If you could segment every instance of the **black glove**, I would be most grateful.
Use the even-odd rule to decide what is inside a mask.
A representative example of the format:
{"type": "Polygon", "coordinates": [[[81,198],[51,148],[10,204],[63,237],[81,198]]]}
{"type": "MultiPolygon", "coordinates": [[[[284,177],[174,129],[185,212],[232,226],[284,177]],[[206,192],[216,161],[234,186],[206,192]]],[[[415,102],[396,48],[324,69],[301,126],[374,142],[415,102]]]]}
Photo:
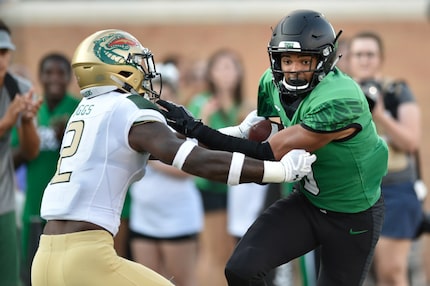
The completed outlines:
{"type": "Polygon", "coordinates": [[[204,125],[201,121],[194,118],[192,114],[183,106],[167,101],[159,99],[156,103],[166,109],[164,110],[162,109],[160,110],[166,119],[168,125],[178,132],[190,138],[196,138],[197,134],[198,127],[204,125]]]}
{"type": "Polygon", "coordinates": [[[362,90],[366,97],[371,113],[372,111],[378,98],[378,96],[381,91],[381,87],[380,83],[372,79],[367,79],[369,80],[364,80],[359,83],[362,90]]]}
{"type": "Polygon", "coordinates": [[[263,160],[274,160],[274,155],[269,143],[261,143],[226,135],[203,124],[200,120],[196,120],[187,109],[182,106],[177,105],[171,102],[165,101],[160,99],[156,102],[166,110],[161,110],[169,125],[179,133],[183,134],[190,138],[196,138],[202,144],[209,149],[233,152],[240,152],[248,156],[263,160]]]}

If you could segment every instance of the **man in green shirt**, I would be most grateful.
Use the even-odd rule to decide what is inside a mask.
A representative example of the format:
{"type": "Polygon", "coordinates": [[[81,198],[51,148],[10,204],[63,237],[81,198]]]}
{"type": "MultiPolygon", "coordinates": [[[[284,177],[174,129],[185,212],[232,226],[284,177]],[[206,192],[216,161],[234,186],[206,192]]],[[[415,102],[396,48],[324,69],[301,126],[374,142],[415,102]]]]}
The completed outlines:
{"type": "MultiPolygon", "coordinates": [[[[28,161],[20,161],[25,164],[26,170],[26,177],[25,200],[22,219],[22,243],[21,247],[24,280],[30,279],[26,276],[29,274],[32,259],[38,243],[38,238],[40,234],[42,221],[40,217],[40,205],[44,189],[55,172],[59,155],[59,150],[63,134],[67,121],[79,103],[79,99],[70,94],[67,89],[71,79],[71,71],[70,62],[63,54],[51,53],[43,57],[40,62],[39,69],[39,80],[43,89],[44,95],[44,100],[37,114],[37,129],[41,141],[39,154],[35,159],[28,161]]],[[[18,139],[13,132],[12,139],[12,145],[18,144],[18,139]]],[[[19,154],[15,154],[15,162],[19,161],[19,154]]]]}
{"type": "Polygon", "coordinates": [[[163,101],[157,102],[167,109],[165,115],[172,127],[212,149],[237,150],[255,158],[277,159],[293,148],[302,148],[317,155],[312,171],[297,184],[294,192],[270,206],[255,222],[241,240],[227,263],[225,272],[229,286],[254,285],[266,285],[263,278],[269,270],[301,256],[314,249],[320,248],[320,268],[317,282],[319,286],[351,286],[362,285],[372,259],[375,245],[379,237],[384,215],[380,186],[382,178],[386,173],[388,152],[386,144],[377,134],[366,98],[357,84],[335,67],[338,58],[336,54],[337,42],[340,33],[336,35],[332,26],[321,13],[308,10],[297,10],[282,19],[274,29],[268,48],[271,66],[261,77],[258,96],[258,112],[259,118],[250,114],[244,122],[223,132],[238,137],[247,138],[252,123],[271,117],[278,117],[285,127],[262,144],[220,134],[189,117],[183,109],[163,101]]]}

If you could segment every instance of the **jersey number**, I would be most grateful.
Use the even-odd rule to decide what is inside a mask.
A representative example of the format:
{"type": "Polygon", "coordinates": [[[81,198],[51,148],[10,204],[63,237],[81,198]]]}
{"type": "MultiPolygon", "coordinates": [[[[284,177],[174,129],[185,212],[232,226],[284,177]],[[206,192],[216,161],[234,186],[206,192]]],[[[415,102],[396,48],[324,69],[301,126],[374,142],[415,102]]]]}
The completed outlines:
{"type": "Polygon", "coordinates": [[[311,193],[316,196],[318,195],[320,191],[318,187],[315,178],[314,180],[313,172],[310,172],[309,174],[304,177],[304,186],[305,190],[311,193]]]}
{"type": "Polygon", "coordinates": [[[69,132],[73,132],[71,141],[69,145],[63,147],[60,153],[60,157],[57,164],[57,170],[50,183],[52,184],[66,182],[70,181],[70,179],[72,172],[65,171],[60,173],[60,169],[61,165],[63,159],[73,156],[77,150],[82,137],[84,126],[84,121],[75,121],[71,122],[65,132],[65,137],[69,132]]]}

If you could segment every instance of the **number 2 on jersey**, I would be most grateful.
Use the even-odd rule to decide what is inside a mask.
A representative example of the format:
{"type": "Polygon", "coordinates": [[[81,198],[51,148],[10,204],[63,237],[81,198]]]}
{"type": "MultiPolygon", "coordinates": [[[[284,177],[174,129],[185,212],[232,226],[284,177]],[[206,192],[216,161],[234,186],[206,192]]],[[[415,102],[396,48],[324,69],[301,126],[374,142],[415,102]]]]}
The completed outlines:
{"type": "Polygon", "coordinates": [[[76,152],[78,148],[79,144],[81,140],[84,127],[84,121],[75,121],[70,123],[63,136],[68,136],[69,132],[73,132],[73,134],[69,145],[62,148],[60,153],[60,157],[57,164],[57,170],[50,183],[53,184],[57,183],[68,182],[70,179],[72,172],[64,171],[60,173],[62,160],[69,157],[73,156],[76,152]]]}

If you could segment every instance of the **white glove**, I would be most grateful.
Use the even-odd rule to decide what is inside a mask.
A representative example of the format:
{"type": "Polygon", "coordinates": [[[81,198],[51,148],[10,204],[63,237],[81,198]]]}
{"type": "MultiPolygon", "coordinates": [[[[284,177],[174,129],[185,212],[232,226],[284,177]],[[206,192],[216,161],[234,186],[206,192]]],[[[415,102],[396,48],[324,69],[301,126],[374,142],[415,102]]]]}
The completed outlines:
{"type": "Polygon", "coordinates": [[[249,131],[252,126],[259,122],[266,119],[264,118],[266,117],[257,116],[257,110],[253,110],[255,111],[250,112],[244,120],[239,125],[218,129],[218,131],[224,134],[240,138],[247,139],[248,139],[249,135],[249,131]]]}
{"type": "Polygon", "coordinates": [[[312,155],[308,152],[302,149],[293,149],[281,158],[280,162],[274,161],[264,161],[264,172],[262,182],[267,183],[295,182],[300,180],[312,171],[311,165],[316,159],[316,155],[312,155]]]}
{"type": "Polygon", "coordinates": [[[316,159],[316,155],[312,154],[312,155],[308,152],[302,149],[293,149],[281,158],[281,163],[283,163],[285,167],[285,182],[293,182],[301,180],[305,176],[312,171],[311,165],[316,159]]]}

